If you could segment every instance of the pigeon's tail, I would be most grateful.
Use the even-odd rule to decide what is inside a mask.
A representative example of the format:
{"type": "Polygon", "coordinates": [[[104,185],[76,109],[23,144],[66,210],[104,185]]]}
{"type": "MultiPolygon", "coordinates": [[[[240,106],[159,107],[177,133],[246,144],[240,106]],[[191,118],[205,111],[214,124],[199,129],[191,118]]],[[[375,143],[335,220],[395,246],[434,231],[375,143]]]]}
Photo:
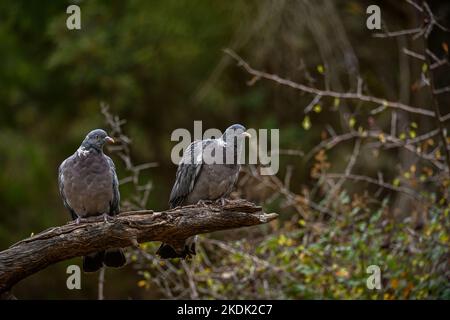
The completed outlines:
{"type": "Polygon", "coordinates": [[[121,267],[126,264],[126,259],[122,250],[123,249],[107,249],[109,250],[97,252],[83,257],[83,272],[95,272],[102,268],[104,264],[109,267],[121,267]]]}
{"type": "Polygon", "coordinates": [[[179,258],[186,259],[186,258],[196,254],[196,235],[195,237],[191,237],[187,239],[186,240],[183,248],[181,252],[177,252],[173,247],[166,243],[162,243],[156,253],[158,255],[163,259],[179,258]]]}
{"type": "Polygon", "coordinates": [[[86,272],[95,272],[99,270],[99,269],[103,267],[103,263],[105,251],[100,251],[83,257],[83,271],[86,272]]]}
{"type": "Polygon", "coordinates": [[[126,259],[122,249],[118,248],[114,248],[116,249],[109,249],[105,251],[103,263],[107,266],[110,267],[114,267],[116,268],[124,266],[126,263],[126,259]]]}

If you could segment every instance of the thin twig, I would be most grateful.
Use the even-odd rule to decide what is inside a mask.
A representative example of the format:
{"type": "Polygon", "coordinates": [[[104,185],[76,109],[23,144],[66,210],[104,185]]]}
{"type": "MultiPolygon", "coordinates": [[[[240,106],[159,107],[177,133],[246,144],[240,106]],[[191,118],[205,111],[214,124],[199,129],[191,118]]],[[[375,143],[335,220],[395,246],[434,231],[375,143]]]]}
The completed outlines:
{"type": "MultiPolygon", "coordinates": [[[[429,77],[431,94],[432,100],[432,104],[434,111],[436,124],[439,130],[443,146],[443,150],[448,170],[448,174],[450,175],[450,153],[447,147],[447,141],[446,132],[443,124],[441,120],[441,114],[438,100],[435,94],[435,81],[433,72],[428,68],[428,73],[429,77]]],[[[435,60],[439,60],[431,50],[429,49],[430,47],[428,36],[431,30],[434,25],[445,31],[446,29],[438,23],[427,3],[423,0],[422,5],[428,15],[423,15],[423,19],[429,19],[429,23],[430,27],[428,34],[425,34],[423,38],[425,49],[425,55],[428,66],[430,66],[431,62],[430,58],[433,58],[435,60]]]]}
{"type": "Polygon", "coordinates": [[[347,174],[332,173],[328,173],[324,175],[326,178],[335,179],[340,179],[342,178],[357,181],[366,182],[394,191],[401,192],[407,195],[412,197],[417,200],[421,201],[424,198],[419,194],[413,190],[405,187],[399,186],[395,186],[391,184],[372,178],[365,176],[352,174],[346,175],[347,174]]]}
{"type": "Polygon", "coordinates": [[[104,300],[104,285],[105,273],[105,269],[103,266],[100,270],[98,278],[98,300],[104,300]]]}
{"type": "Polygon", "coordinates": [[[322,90],[298,83],[282,78],[277,75],[264,72],[254,69],[238,55],[230,49],[225,49],[224,52],[237,61],[238,65],[252,75],[264,79],[270,80],[278,83],[304,92],[322,96],[343,99],[351,99],[383,105],[390,108],[402,110],[410,113],[423,115],[425,116],[432,117],[436,116],[434,112],[426,109],[414,107],[398,102],[389,101],[385,99],[351,92],[343,93],[327,90],[322,90]]]}

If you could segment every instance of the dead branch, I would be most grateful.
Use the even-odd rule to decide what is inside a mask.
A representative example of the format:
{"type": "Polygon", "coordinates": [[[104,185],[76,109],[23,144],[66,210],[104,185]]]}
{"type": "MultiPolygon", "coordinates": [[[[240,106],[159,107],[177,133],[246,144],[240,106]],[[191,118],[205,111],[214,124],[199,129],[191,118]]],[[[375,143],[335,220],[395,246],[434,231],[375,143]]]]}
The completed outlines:
{"type": "Polygon", "coordinates": [[[395,186],[391,184],[384,182],[381,177],[378,180],[370,177],[360,175],[350,174],[346,174],[328,173],[324,176],[329,179],[340,179],[357,181],[361,182],[365,182],[376,185],[385,189],[403,193],[419,201],[423,201],[424,199],[420,194],[409,188],[401,186],[395,186]]]}
{"type": "Polygon", "coordinates": [[[155,212],[147,210],[124,212],[115,217],[112,222],[104,222],[102,217],[95,217],[79,224],[72,222],[62,226],[54,227],[14,244],[8,249],[0,252],[0,294],[7,292],[19,281],[57,262],[111,248],[135,246],[139,243],[153,241],[164,241],[179,249],[186,238],[194,235],[216,231],[263,224],[276,218],[277,214],[273,213],[267,214],[263,212],[262,208],[244,200],[235,200],[227,203],[223,206],[212,204],[186,206],[160,212],[155,212]]]}
{"type": "Polygon", "coordinates": [[[339,92],[327,90],[322,90],[289,80],[281,77],[277,75],[257,70],[252,67],[236,53],[230,49],[225,49],[224,52],[236,61],[239,67],[242,67],[246,72],[255,77],[255,80],[262,79],[270,80],[285,86],[321,97],[327,97],[343,99],[356,100],[364,102],[368,102],[380,105],[385,108],[389,108],[406,111],[413,114],[417,114],[430,117],[435,117],[435,112],[427,109],[410,106],[399,102],[389,101],[385,99],[377,97],[365,95],[360,92],[339,92]]]}
{"type": "MultiPolygon", "coordinates": [[[[447,142],[446,131],[445,127],[443,123],[440,109],[439,102],[436,96],[436,89],[434,75],[432,69],[428,70],[428,75],[430,86],[432,101],[432,106],[434,110],[435,118],[436,125],[439,130],[440,136],[442,141],[444,154],[447,166],[450,174],[450,153],[447,147],[447,142]]],[[[435,61],[439,61],[440,59],[436,57],[434,53],[428,48],[431,48],[429,37],[428,37],[432,30],[434,25],[436,26],[444,31],[448,30],[438,23],[427,3],[423,1],[422,5],[427,15],[424,14],[423,20],[428,22],[427,32],[424,33],[423,37],[424,45],[426,49],[424,55],[426,58],[427,65],[431,67],[432,63],[431,58],[435,61]]]]}

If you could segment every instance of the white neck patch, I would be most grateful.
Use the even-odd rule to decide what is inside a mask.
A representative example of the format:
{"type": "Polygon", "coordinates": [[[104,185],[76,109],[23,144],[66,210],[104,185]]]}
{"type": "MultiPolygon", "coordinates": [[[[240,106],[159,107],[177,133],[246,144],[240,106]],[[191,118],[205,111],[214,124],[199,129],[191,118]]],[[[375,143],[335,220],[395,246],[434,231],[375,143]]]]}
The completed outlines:
{"type": "Polygon", "coordinates": [[[217,139],[218,145],[221,147],[226,147],[227,145],[227,144],[222,138],[218,138],[220,139],[217,139]]]}
{"type": "Polygon", "coordinates": [[[85,157],[89,155],[90,151],[85,149],[86,148],[80,147],[77,150],[77,155],[80,157],[85,157]]]}

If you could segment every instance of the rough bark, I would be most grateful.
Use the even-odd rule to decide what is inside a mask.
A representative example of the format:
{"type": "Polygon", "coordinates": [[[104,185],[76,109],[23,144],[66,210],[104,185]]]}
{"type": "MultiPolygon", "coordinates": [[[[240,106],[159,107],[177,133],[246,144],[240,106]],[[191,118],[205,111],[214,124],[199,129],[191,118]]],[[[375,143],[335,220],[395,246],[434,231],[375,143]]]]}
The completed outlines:
{"type": "Polygon", "coordinates": [[[244,200],[237,200],[229,202],[222,206],[214,204],[193,205],[160,212],[155,212],[148,210],[124,212],[118,215],[111,222],[105,222],[102,217],[95,217],[77,224],[73,221],[63,226],[53,227],[13,245],[8,249],[0,252],[0,297],[5,294],[19,281],[43,269],[52,264],[75,257],[110,248],[135,246],[139,243],[153,241],[162,241],[172,244],[175,248],[180,247],[186,238],[198,234],[267,223],[277,217],[276,213],[265,214],[260,207],[244,200]]]}

